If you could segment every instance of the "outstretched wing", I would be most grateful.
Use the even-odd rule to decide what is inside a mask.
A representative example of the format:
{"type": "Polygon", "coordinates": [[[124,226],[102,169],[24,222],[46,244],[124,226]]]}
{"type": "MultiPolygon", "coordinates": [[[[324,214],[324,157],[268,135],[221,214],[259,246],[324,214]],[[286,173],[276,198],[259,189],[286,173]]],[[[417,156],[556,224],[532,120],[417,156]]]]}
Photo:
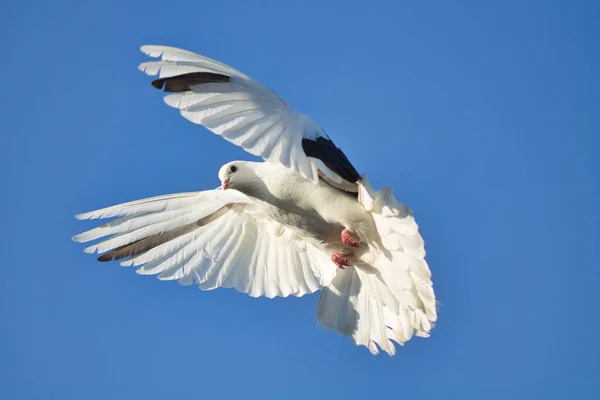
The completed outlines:
{"type": "Polygon", "coordinates": [[[316,183],[320,176],[336,186],[345,190],[357,192],[356,183],[361,177],[344,154],[310,117],[296,112],[271,90],[233,68],[203,56],[184,50],[162,46],[145,45],[140,48],[143,52],[151,57],[161,57],[161,61],[153,61],[140,64],[139,69],[149,75],[158,75],[159,79],[152,82],[153,86],[170,93],[165,98],[166,104],[179,109],[183,117],[210,130],[251,153],[271,162],[279,163],[298,172],[316,183]]]}
{"type": "Polygon", "coordinates": [[[255,297],[298,296],[314,292],[332,281],[336,268],[326,255],[301,239],[291,231],[268,217],[255,206],[250,198],[234,190],[211,190],[207,191],[162,196],[131,202],[78,215],[77,219],[97,219],[120,217],[104,225],[75,236],[73,241],[86,242],[102,238],[109,237],[84,249],[88,253],[101,253],[99,261],[122,260],[121,265],[138,267],[137,272],[146,275],[158,274],[160,280],[177,280],[185,286],[195,282],[202,290],[210,290],[219,287],[231,287],[255,297]]]}

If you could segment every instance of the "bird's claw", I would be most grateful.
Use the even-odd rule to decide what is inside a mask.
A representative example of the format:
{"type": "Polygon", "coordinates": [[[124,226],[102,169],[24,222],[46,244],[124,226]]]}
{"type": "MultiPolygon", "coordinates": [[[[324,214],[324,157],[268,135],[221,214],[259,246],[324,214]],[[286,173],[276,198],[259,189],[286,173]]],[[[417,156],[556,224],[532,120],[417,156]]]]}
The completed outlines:
{"type": "Polygon", "coordinates": [[[344,244],[351,247],[359,247],[363,244],[362,243],[355,233],[354,233],[348,229],[344,229],[341,234],[341,237],[344,244]]]}
{"type": "Polygon", "coordinates": [[[350,262],[348,257],[340,253],[331,253],[331,260],[335,263],[337,267],[343,270],[345,266],[349,266],[350,262]]]}

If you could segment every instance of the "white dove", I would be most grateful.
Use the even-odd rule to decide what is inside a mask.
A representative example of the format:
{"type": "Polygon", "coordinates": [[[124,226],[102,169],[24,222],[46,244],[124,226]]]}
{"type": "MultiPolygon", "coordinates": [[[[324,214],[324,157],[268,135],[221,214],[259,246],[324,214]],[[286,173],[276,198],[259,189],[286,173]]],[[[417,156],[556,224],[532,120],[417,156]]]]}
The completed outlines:
{"type": "Polygon", "coordinates": [[[322,289],[316,317],[322,326],[352,337],[356,344],[366,346],[375,355],[380,349],[395,355],[394,341],[402,345],[414,335],[427,337],[437,317],[436,302],[422,239],[410,210],[396,201],[388,187],[374,192],[364,176],[360,176],[344,154],[308,116],[296,112],[271,90],[231,67],[192,52],[164,46],[141,46],[142,53],[161,60],[142,63],[138,68],[149,75],[159,75],[153,86],[171,93],[164,98],[167,104],[180,110],[181,115],[266,161],[262,162],[235,161],[222,166],[218,174],[222,186],[214,190],[168,195],[130,202],[78,215],[78,219],[120,218],[74,237],[75,241],[84,242],[111,236],[84,249],[89,253],[102,253],[100,261],[121,260],[122,266],[136,266],[139,274],[157,274],[160,280],[177,280],[184,285],[195,283],[203,290],[229,286],[254,297],[299,296],[322,289]]]}

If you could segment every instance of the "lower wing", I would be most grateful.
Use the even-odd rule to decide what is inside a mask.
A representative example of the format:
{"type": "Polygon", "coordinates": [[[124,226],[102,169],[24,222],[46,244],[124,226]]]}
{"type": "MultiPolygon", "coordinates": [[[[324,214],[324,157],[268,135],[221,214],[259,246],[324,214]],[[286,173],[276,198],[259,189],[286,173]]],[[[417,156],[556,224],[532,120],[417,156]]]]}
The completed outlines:
{"type": "Polygon", "coordinates": [[[250,198],[234,190],[211,190],[207,191],[162,196],[136,201],[77,215],[77,219],[99,219],[119,217],[111,222],[73,237],[76,242],[87,242],[102,238],[106,239],[87,247],[84,251],[88,253],[101,253],[99,261],[121,260],[121,265],[138,267],[137,272],[144,275],[157,275],[160,280],[177,280],[184,285],[196,283],[203,291],[223,287],[229,287],[256,297],[299,296],[316,291],[332,282],[336,269],[327,256],[304,241],[288,229],[269,218],[257,208],[250,198]]]}

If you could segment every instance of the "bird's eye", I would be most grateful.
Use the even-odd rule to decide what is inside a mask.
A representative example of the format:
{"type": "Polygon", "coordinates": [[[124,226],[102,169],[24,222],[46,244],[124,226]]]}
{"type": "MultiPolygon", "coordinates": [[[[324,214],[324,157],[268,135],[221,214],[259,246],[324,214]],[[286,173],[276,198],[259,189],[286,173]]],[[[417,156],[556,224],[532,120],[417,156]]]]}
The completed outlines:
{"type": "Polygon", "coordinates": [[[235,166],[231,166],[230,170],[233,174],[234,173],[237,171],[237,167],[234,165],[235,166]]]}

